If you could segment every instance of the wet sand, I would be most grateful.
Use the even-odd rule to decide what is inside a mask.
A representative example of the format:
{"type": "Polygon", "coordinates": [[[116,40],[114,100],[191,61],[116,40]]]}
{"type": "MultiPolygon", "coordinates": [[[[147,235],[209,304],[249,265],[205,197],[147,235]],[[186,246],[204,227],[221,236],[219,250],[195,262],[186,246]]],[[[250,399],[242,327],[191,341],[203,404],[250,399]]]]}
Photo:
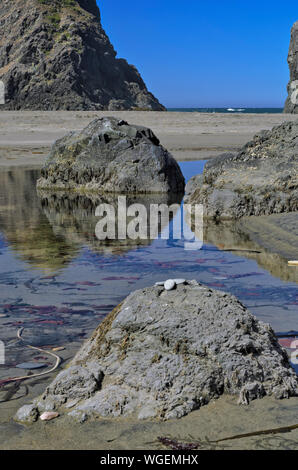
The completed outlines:
{"type": "MultiPolygon", "coordinates": [[[[217,443],[208,442],[237,435],[290,426],[297,424],[298,399],[277,400],[273,398],[265,398],[251,402],[248,406],[238,406],[236,397],[228,396],[223,396],[217,400],[214,400],[207,405],[183,418],[165,422],[155,421],[138,421],[133,415],[131,418],[99,419],[80,424],[64,416],[47,423],[39,421],[32,425],[24,426],[16,423],[10,418],[21,404],[27,403],[26,396],[9,402],[10,406],[3,409],[3,416],[1,420],[0,431],[3,431],[0,444],[0,449],[10,450],[14,449],[41,450],[47,449],[56,450],[62,449],[99,450],[139,450],[166,449],[158,440],[158,437],[168,437],[183,442],[199,442],[199,449],[258,449],[293,450],[298,449],[298,429],[286,432],[233,439],[217,443]]],[[[43,388],[40,384],[36,384],[35,389],[36,393],[43,388]]],[[[19,394],[24,394],[24,386],[19,394]]]]}
{"type": "MultiPolygon", "coordinates": [[[[273,214],[269,216],[258,216],[246,217],[241,221],[241,225],[244,231],[249,235],[250,239],[263,246],[267,252],[276,253],[286,260],[296,260],[298,255],[298,212],[291,212],[293,213],[277,214],[273,214]]],[[[296,275],[298,275],[298,271],[296,267],[296,275]]],[[[293,271],[293,266],[289,268],[293,271]]],[[[296,281],[298,283],[298,277],[296,281]]]]}
{"type": "Polygon", "coordinates": [[[0,112],[0,166],[16,166],[23,165],[40,167],[44,162],[46,156],[55,140],[62,137],[71,130],[80,130],[96,117],[112,115],[132,123],[137,123],[152,128],[163,144],[174,156],[179,161],[207,159],[224,152],[235,152],[258,132],[263,129],[269,129],[287,120],[298,120],[298,115],[274,114],[231,114],[209,113],[167,112],[129,112],[125,111],[111,112],[73,112],[69,111],[53,112],[29,111],[21,112],[0,112]]]}
{"type": "Polygon", "coordinates": [[[259,266],[267,270],[270,274],[287,282],[294,282],[298,283],[298,270],[297,266],[288,266],[288,260],[297,260],[298,250],[298,212],[293,213],[275,214],[268,216],[257,216],[246,217],[238,221],[226,221],[219,224],[211,221],[205,221],[204,228],[204,242],[213,244],[221,250],[227,251],[246,258],[256,260],[259,266]]]}

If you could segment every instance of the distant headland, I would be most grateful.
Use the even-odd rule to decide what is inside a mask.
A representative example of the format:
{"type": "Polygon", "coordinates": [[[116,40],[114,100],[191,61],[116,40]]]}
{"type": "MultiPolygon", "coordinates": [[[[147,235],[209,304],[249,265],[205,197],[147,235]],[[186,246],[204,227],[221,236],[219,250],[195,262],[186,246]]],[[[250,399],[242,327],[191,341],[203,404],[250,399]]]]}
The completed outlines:
{"type": "Polygon", "coordinates": [[[101,24],[100,12],[95,0],[14,0],[2,0],[0,6],[1,29],[0,34],[0,80],[5,84],[5,103],[0,109],[13,110],[149,110],[161,111],[165,110],[164,106],[148,91],[144,82],[136,68],[123,59],[116,58],[116,53],[101,24]]]}

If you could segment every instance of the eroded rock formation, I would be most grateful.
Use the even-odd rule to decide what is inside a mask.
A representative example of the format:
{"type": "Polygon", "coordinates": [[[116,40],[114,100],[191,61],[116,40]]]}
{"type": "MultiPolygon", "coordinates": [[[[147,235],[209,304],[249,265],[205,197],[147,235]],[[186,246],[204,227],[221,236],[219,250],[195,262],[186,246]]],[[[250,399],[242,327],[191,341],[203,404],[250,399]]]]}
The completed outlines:
{"type": "Polygon", "coordinates": [[[288,57],[288,61],[290,72],[290,80],[288,86],[288,97],[285,104],[284,112],[289,113],[298,113],[298,21],[294,23],[291,33],[291,37],[288,57]]]}
{"type": "Polygon", "coordinates": [[[58,411],[62,414],[67,414],[80,421],[93,417],[116,417],[137,414],[139,419],[157,418],[166,420],[183,416],[225,393],[237,395],[241,404],[248,404],[251,400],[271,394],[279,399],[296,395],[298,391],[298,377],[290,366],[286,352],[280,347],[271,327],[259,321],[233,296],[207,288],[194,281],[185,281],[168,292],[162,284],[133,292],[117,307],[110,313],[80,350],[67,368],[60,373],[31,407],[20,409],[15,419],[24,422],[32,422],[44,411],[58,411]]]}
{"type": "Polygon", "coordinates": [[[160,144],[158,139],[150,129],[139,126],[131,125],[124,121],[113,118],[106,117],[93,120],[83,131],[71,132],[54,144],[37,183],[38,189],[55,190],[72,190],[78,192],[92,191],[99,193],[107,192],[128,194],[143,193],[180,193],[184,192],[185,181],[179,166],[174,158],[160,144]]]}
{"type": "Polygon", "coordinates": [[[0,0],[0,80],[4,81],[6,92],[5,105],[1,105],[1,109],[18,110],[101,110],[136,109],[161,110],[165,109],[148,90],[136,68],[122,59],[116,58],[116,53],[101,25],[100,13],[95,0],[0,0]]]}
{"type": "Polygon", "coordinates": [[[204,214],[206,218],[215,219],[238,219],[244,216],[259,215],[269,215],[275,213],[281,213],[298,211],[298,142],[297,138],[298,132],[298,122],[286,122],[274,128],[270,131],[263,131],[256,135],[253,140],[245,145],[238,154],[224,154],[208,161],[204,169],[203,175],[196,176],[191,179],[186,188],[187,195],[186,199],[188,203],[199,203],[204,205],[204,214]]]}

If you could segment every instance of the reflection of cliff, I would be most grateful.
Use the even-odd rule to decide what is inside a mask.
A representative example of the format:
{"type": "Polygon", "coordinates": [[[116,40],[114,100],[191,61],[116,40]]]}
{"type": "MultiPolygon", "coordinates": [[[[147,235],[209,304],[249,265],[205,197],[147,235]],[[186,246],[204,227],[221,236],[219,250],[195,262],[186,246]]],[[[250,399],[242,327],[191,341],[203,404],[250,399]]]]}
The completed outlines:
{"type": "MultiPolygon", "coordinates": [[[[67,265],[78,253],[82,245],[86,245],[94,251],[101,253],[121,254],[141,246],[145,246],[151,243],[150,238],[144,240],[127,238],[123,240],[100,240],[96,237],[95,228],[100,218],[95,215],[96,207],[103,202],[112,204],[117,212],[116,199],[111,198],[99,199],[94,196],[80,196],[73,194],[64,194],[60,192],[56,194],[42,193],[38,196],[36,192],[36,182],[39,172],[20,169],[4,170],[0,172],[0,230],[5,236],[11,248],[23,260],[28,262],[33,266],[48,271],[55,271],[67,265]]],[[[149,197],[141,197],[127,198],[127,206],[134,203],[141,203],[149,211],[149,205],[155,203],[180,204],[182,197],[176,196],[176,200],[171,201],[167,195],[155,196],[149,197]]],[[[129,217],[127,223],[131,222],[129,217]]],[[[165,227],[161,225],[160,230],[165,227]]]]}
{"type": "MultiPolygon", "coordinates": [[[[117,255],[144,246],[148,246],[152,241],[148,235],[148,239],[132,239],[128,237],[119,240],[117,236],[118,232],[118,196],[109,195],[101,196],[97,196],[96,194],[80,195],[70,192],[66,193],[61,191],[56,193],[40,191],[38,193],[40,197],[43,210],[56,236],[63,237],[69,244],[76,243],[74,244],[86,245],[92,250],[99,253],[105,253],[117,255]],[[96,208],[102,204],[109,204],[115,216],[115,239],[112,238],[103,240],[98,239],[95,232],[95,228],[101,217],[96,215],[96,208]]],[[[149,228],[150,204],[180,204],[182,197],[176,195],[174,201],[166,194],[164,195],[128,196],[126,199],[126,208],[133,204],[142,204],[144,207],[148,216],[146,223],[146,230],[149,235],[149,228]]],[[[125,228],[126,229],[134,217],[127,217],[125,228]]],[[[159,227],[159,233],[165,226],[161,224],[159,227]]]]}
{"type": "Polygon", "coordinates": [[[278,253],[278,246],[272,243],[269,252],[269,246],[265,249],[265,228],[261,225],[262,218],[248,218],[240,222],[224,222],[217,224],[211,221],[205,221],[204,228],[204,242],[216,245],[219,249],[231,251],[236,255],[243,256],[247,258],[255,260],[263,268],[270,272],[273,276],[277,277],[285,281],[298,282],[298,269],[288,266],[287,259],[278,253]],[[259,230],[258,242],[253,240],[254,237],[251,231],[254,220],[249,219],[255,219],[259,230]]]}
{"type": "Polygon", "coordinates": [[[39,200],[35,189],[38,172],[21,169],[15,169],[11,170],[1,170],[0,175],[0,230],[5,236],[12,250],[16,252],[21,259],[30,263],[32,266],[46,270],[54,271],[61,268],[66,265],[69,261],[75,257],[78,251],[78,247],[75,243],[69,244],[63,237],[54,235],[51,227],[42,212],[39,200]]]}

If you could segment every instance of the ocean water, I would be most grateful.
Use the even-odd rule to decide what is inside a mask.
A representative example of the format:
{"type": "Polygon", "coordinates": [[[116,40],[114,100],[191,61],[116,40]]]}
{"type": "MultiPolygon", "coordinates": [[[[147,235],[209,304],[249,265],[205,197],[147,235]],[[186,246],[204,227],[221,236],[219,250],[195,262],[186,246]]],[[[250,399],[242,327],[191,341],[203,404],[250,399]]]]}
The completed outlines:
{"type": "Polygon", "coordinates": [[[233,114],[237,113],[248,114],[265,114],[263,113],[273,114],[282,113],[284,108],[246,108],[234,107],[230,106],[232,107],[222,108],[211,107],[209,108],[168,108],[167,111],[172,112],[188,112],[211,113],[218,113],[233,114]]]}

